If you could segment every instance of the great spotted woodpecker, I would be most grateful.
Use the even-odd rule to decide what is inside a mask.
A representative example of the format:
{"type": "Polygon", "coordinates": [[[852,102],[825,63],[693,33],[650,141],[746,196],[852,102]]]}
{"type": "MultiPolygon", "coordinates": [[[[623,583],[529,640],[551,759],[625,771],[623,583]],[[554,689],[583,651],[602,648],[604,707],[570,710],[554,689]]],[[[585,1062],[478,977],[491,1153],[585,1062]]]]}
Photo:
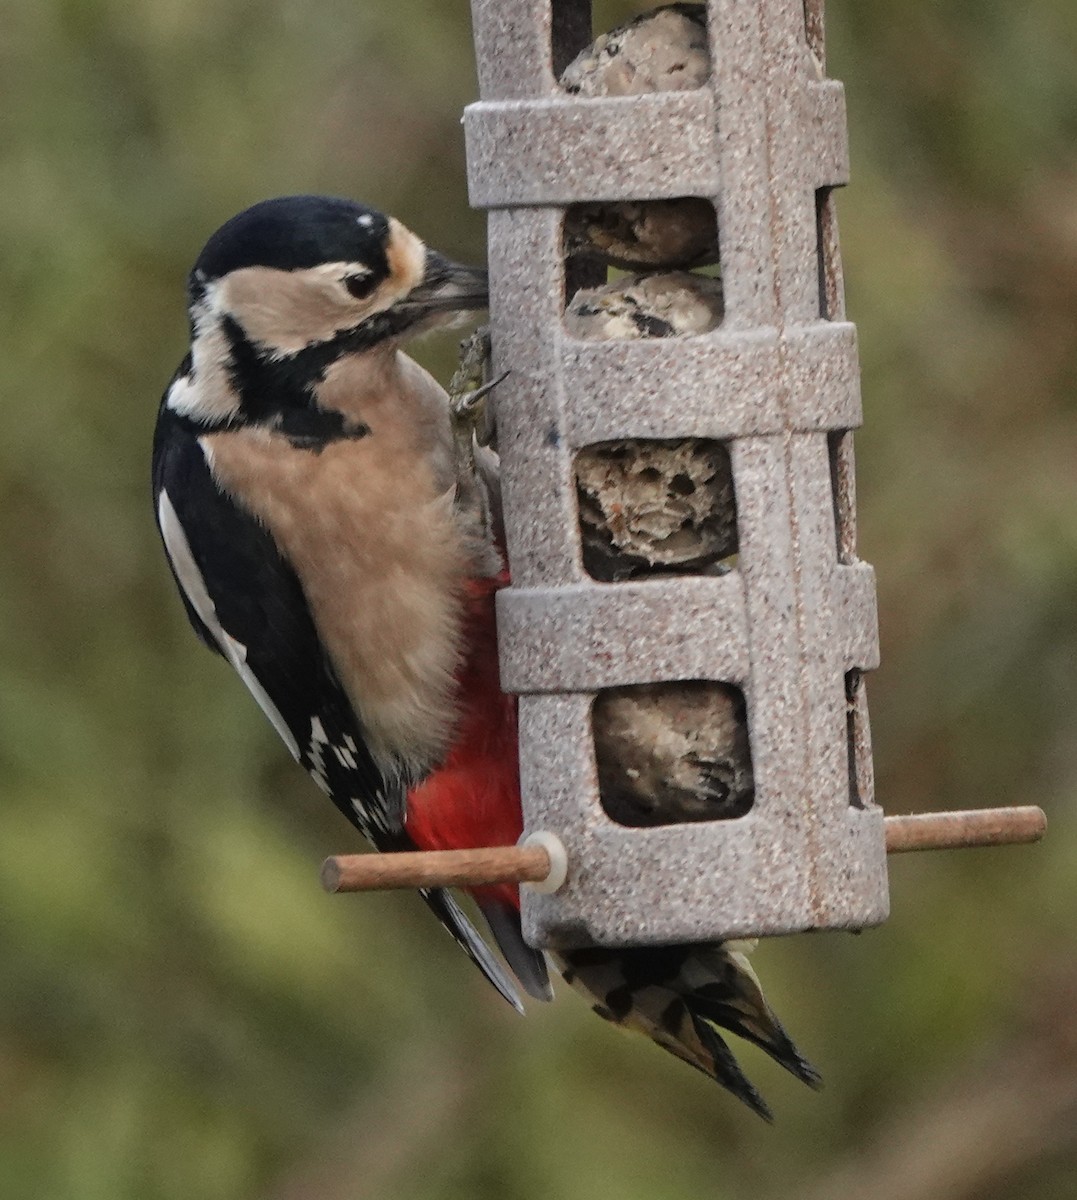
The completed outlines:
{"type": "MultiPolygon", "coordinates": [[[[496,531],[496,456],[458,454],[446,392],[399,348],[406,337],[487,303],[485,272],[446,261],[397,221],[351,201],[300,195],[263,202],[233,218],[210,238],[189,276],[191,347],[162,399],[154,443],[153,479],[157,520],[170,564],[195,632],[236,670],[293,755],[346,817],[381,851],[513,844],[521,833],[515,701],[499,689],[493,599],[508,578],[496,531]]],[[[744,956],[729,948],[681,946],[657,949],[568,951],[557,964],[602,1016],[643,1032],[725,1085],[763,1115],[766,1107],[713,1027],[720,1024],[755,1042],[802,1079],[816,1079],[767,1006],[744,956]]],[[[478,888],[475,897],[514,976],[530,996],[551,999],[545,957],[522,940],[516,887],[478,888]]],[[[522,1011],[515,984],[449,893],[433,888],[422,897],[500,993],[522,1011]]]]}

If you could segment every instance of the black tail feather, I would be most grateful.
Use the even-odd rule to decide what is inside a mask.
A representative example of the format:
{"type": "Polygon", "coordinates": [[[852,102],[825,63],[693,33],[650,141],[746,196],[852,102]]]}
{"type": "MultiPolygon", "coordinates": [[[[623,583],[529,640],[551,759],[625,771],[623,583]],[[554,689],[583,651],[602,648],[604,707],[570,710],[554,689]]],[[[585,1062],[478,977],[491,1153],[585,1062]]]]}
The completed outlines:
{"type": "Polygon", "coordinates": [[[773,1120],[773,1114],[761,1095],[744,1073],[728,1045],[712,1026],[692,1012],[689,1006],[689,1012],[695,1032],[713,1062],[713,1073],[701,1067],[704,1071],[770,1124],[773,1120]]]}
{"type": "Polygon", "coordinates": [[[817,1089],[822,1086],[821,1074],[801,1053],[771,1009],[767,1006],[767,1023],[765,1035],[756,1029],[750,1019],[745,1019],[745,1014],[731,1005],[695,992],[686,997],[686,1001],[693,1018],[717,1024],[760,1048],[777,1063],[810,1087],[817,1089]]]}
{"type": "Polygon", "coordinates": [[[724,945],[684,945],[616,950],[595,948],[567,951],[555,957],[567,982],[585,994],[598,1014],[623,1027],[643,1032],[656,1043],[718,1082],[765,1120],[772,1120],[768,1106],[742,1070],[716,1027],[729,1031],[756,1045],[797,1078],[812,1087],[820,1086],[820,1074],[801,1054],[767,1003],[741,943],[724,945]]]}
{"type": "Polygon", "coordinates": [[[505,903],[500,903],[496,900],[485,901],[479,900],[479,907],[501,952],[519,982],[530,997],[542,1001],[553,1000],[553,994],[543,953],[529,946],[523,939],[519,911],[505,903]]]}

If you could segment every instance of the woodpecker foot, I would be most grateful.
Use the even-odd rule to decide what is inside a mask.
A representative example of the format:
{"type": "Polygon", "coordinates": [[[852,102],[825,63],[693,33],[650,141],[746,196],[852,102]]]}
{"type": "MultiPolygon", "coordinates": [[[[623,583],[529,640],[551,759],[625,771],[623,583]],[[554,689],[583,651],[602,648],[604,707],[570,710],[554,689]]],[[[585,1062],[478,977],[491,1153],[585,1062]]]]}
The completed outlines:
{"type": "Polygon", "coordinates": [[[490,329],[488,325],[482,325],[460,342],[458,367],[452,378],[449,387],[450,395],[455,397],[482,385],[487,380],[491,351],[490,329]]]}
{"type": "Polygon", "coordinates": [[[458,438],[462,435],[465,439],[472,436],[478,446],[490,446],[494,440],[494,427],[493,416],[486,403],[488,395],[508,377],[507,371],[496,378],[471,391],[451,398],[454,430],[458,438]]]}
{"type": "Polygon", "coordinates": [[[480,451],[496,445],[496,430],[493,412],[487,402],[488,395],[507,377],[507,371],[496,379],[489,379],[490,352],[489,327],[483,326],[461,342],[459,365],[449,384],[450,415],[459,480],[470,480],[476,476],[480,451]]]}
{"type": "Polygon", "coordinates": [[[507,372],[493,380],[489,380],[490,340],[488,327],[482,327],[461,343],[459,365],[449,385],[449,413],[452,432],[457,487],[456,506],[461,513],[467,513],[478,535],[478,542],[491,550],[490,559],[486,566],[491,574],[497,574],[504,566],[498,546],[503,545],[504,533],[501,523],[494,415],[486,397],[506,378],[507,372]]]}
{"type": "Polygon", "coordinates": [[[486,403],[487,396],[506,376],[507,372],[494,380],[489,380],[490,350],[489,327],[483,326],[461,342],[459,364],[449,384],[450,407],[454,436],[458,447],[470,447],[473,439],[477,446],[491,446],[495,439],[495,429],[493,415],[486,403]]]}

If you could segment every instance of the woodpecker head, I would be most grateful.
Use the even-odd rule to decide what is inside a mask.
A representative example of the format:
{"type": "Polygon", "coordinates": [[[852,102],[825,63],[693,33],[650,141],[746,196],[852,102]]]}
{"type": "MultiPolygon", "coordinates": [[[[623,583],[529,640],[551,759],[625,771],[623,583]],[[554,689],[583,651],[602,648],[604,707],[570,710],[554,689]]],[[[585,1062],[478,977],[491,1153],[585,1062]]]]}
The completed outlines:
{"type": "Polygon", "coordinates": [[[430,249],[398,221],[350,200],[315,196],[293,196],[263,201],[232,218],[210,238],[191,272],[189,289],[192,319],[230,319],[257,348],[281,358],[339,338],[371,343],[408,335],[454,312],[486,307],[486,271],[455,264],[430,249]]]}
{"type": "Polygon", "coordinates": [[[344,356],[392,349],[402,340],[464,312],[487,306],[486,271],[453,263],[429,248],[397,220],[350,200],[316,196],[292,196],[262,201],[231,219],[209,238],[189,277],[188,288],[192,343],[189,367],[173,384],[166,401],[170,408],[203,422],[277,422],[281,413],[310,407],[315,389],[330,365],[344,356]]]}

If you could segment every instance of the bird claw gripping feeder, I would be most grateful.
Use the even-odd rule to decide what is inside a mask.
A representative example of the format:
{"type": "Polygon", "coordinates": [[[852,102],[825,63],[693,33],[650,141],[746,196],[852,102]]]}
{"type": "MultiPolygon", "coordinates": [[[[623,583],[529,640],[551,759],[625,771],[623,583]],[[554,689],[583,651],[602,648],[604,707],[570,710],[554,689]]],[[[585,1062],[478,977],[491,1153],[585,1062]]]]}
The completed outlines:
{"type": "Polygon", "coordinates": [[[709,44],[709,71],[694,87],[629,95],[571,94],[558,79],[591,38],[590,0],[472,0],[481,98],[465,116],[471,201],[489,212],[490,313],[495,370],[510,372],[495,396],[511,586],[497,595],[502,686],[518,695],[525,838],[520,848],[458,855],[402,855],[401,869],[366,858],[328,860],[324,881],[335,890],[432,882],[533,881],[522,897],[525,936],[537,947],[662,944],[879,924],[888,914],[886,851],[1035,839],[1043,830],[1036,808],[887,819],[875,803],[862,673],[879,663],[873,568],[857,559],[851,430],[862,421],[855,328],[846,320],[831,191],[849,178],[843,87],[823,73],[821,0],[711,0],[694,14],[709,44]],[[585,569],[577,460],[598,445],[684,445],[723,447],[731,473],[736,543],[721,567],[603,582],[585,569]],[[704,200],[716,215],[723,309],[713,326],[687,336],[639,336],[617,340],[581,337],[566,324],[566,304],[580,285],[606,280],[584,259],[566,255],[565,214],[585,206],[704,200]],[[735,697],[747,735],[748,804],[709,820],[625,823],[613,819],[601,789],[595,722],[603,697],[689,692],[706,684],[735,697]]]}

